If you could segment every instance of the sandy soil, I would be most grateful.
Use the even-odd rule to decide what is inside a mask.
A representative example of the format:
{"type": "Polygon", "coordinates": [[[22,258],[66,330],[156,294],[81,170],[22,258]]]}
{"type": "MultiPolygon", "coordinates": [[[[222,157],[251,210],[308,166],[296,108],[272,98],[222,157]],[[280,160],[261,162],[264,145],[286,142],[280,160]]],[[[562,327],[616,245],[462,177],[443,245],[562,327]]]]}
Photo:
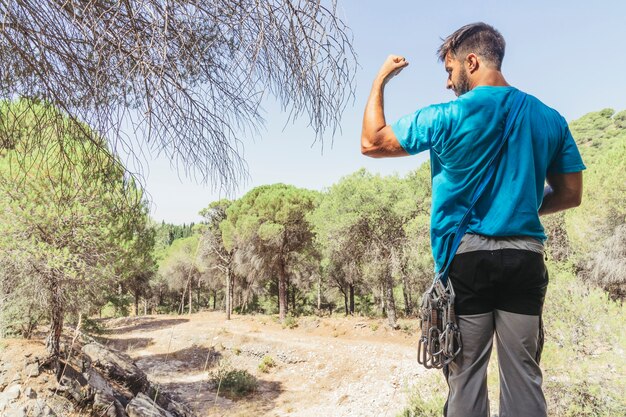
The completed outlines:
{"type": "Polygon", "coordinates": [[[308,317],[299,319],[297,329],[283,329],[273,318],[266,316],[234,316],[232,320],[225,321],[223,313],[205,312],[187,316],[151,316],[110,320],[106,324],[109,329],[102,340],[107,344],[129,354],[152,381],[178,396],[201,416],[289,416],[294,417],[359,416],[394,417],[407,403],[409,390],[424,371],[416,362],[415,336],[407,329],[417,324],[413,321],[404,323],[405,331],[389,329],[382,320],[337,317],[329,318],[308,317]],[[257,392],[244,398],[233,401],[216,394],[217,389],[209,383],[209,373],[219,366],[220,361],[226,361],[236,369],[246,369],[259,379],[257,392]],[[265,374],[257,367],[265,354],[271,356],[278,365],[265,374]]]}

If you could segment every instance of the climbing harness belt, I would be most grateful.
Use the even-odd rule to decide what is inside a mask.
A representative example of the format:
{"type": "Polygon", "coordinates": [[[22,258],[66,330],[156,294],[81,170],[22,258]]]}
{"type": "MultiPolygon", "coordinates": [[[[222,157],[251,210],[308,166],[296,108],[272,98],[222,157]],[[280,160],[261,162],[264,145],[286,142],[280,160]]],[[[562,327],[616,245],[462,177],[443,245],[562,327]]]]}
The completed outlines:
{"type": "Polygon", "coordinates": [[[455,295],[452,284],[448,278],[449,269],[453,258],[467,229],[473,208],[492,178],[502,154],[506,142],[511,133],[514,122],[518,115],[526,96],[522,91],[514,90],[515,97],[507,118],[504,131],[495,153],[490,160],[486,171],[472,198],[471,204],[458,224],[453,236],[452,244],[446,258],[445,264],[436,274],[432,284],[423,296],[419,314],[421,334],[418,343],[417,362],[427,368],[441,368],[453,361],[456,356],[461,352],[462,346],[461,336],[454,309],[455,295]]]}

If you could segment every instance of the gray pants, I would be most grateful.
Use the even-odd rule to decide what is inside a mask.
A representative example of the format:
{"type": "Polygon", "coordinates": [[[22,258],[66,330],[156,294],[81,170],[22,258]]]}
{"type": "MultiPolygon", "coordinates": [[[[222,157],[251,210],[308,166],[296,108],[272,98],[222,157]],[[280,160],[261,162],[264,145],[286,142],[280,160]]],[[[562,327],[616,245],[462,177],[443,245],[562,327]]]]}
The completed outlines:
{"type": "Polygon", "coordinates": [[[450,268],[449,278],[456,292],[455,304],[463,345],[462,353],[444,370],[450,389],[449,397],[444,414],[448,417],[489,417],[489,402],[487,392],[487,369],[495,334],[500,370],[500,417],[546,417],[546,402],[541,388],[542,378],[539,361],[543,343],[541,316],[549,279],[539,244],[526,238],[493,238],[475,235],[469,236],[465,235],[466,246],[457,251],[450,268]]]}
{"type": "Polygon", "coordinates": [[[500,417],[546,417],[546,402],[541,388],[542,378],[539,362],[543,341],[543,330],[540,316],[512,313],[496,309],[487,313],[459,316],[458,320],[463,342],[463,351],[444,371],[450,388],[448,400],[444,414],[448,417],[489,417],[489,403],[487,387],[487,369],[495,334],[500,373],[500,417]]]}

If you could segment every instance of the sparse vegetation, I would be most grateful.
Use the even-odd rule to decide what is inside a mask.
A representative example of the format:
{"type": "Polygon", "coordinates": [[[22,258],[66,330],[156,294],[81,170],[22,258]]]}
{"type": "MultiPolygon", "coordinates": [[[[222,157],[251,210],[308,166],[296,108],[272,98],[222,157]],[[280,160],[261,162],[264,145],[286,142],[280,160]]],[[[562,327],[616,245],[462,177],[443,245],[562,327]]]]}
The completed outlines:
{"type": "Polygon", "coordinates": [[[258,366],[259,371],[263,373],[267,373],[273,368],[277,365],[275,361],[271,356],[267,355],[265,355],[262,359],[258,366]]]}
{"type": "Polygon", "coordinates": [[[293,329],[298,327],[299,323],[297,318],[293,316],[289,315],[288,315],[283,322],[282,325],[283,328],[293,329]]]}
{"type": "Polygon", "coordinates": [[[231,399],[237,399],[253,393],[256,389],[258,383],[257,379],[246,370],[238,369],[234,369],[228,362],[220,362],[220,363],[217,369],[209,374],[209,382],[217,389],[218,395],[222,395],[231,399]]]}
{"type": "Polygon", "coordinates": [[[419,381],[412,390],[407,393],[409,397],[408,406],[396,417],[441,417],[444,404],[446,400],[447,388],[443,377],[440,372],[430,372],[421,376],[419,381]]]}

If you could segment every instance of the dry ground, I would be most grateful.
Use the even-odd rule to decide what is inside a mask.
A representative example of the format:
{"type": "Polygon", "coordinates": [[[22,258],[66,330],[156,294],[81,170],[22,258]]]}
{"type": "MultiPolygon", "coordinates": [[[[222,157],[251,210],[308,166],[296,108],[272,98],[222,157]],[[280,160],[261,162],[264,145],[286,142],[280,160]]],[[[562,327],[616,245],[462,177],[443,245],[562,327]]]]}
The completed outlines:
{"type": "Polygon", "coordinates": [[[358,416],[395,417],[405,406],[408,398],[407,389],[415,384],[420,374],[425,372],[416,362],[415,335],[410,335],[409,327],[416,326],[416,321],[404,322],[403,330],[391,330],[383,320],[338,317],[328,318],[307,317],[299,319],[297,328],[285,329],[270,316],[236,316],[226,322],[223,313],[203,312],[187,316],[152,316],[117,319],[106,322],[108,329],[103,342],[129,354],[152,381],[178,396],[201,416],[291,416],[295,417],[358,416]],[[259,379],[257,392],[248,397],[234,401],[216,395],[216,389],[209,384],[208,375],[222,361],[227,361],[236,369],[246,369],[259,379]],[[265,354],[271,356],[278,364],[267,373],[262,372],[257,368],[265,354]]]}

